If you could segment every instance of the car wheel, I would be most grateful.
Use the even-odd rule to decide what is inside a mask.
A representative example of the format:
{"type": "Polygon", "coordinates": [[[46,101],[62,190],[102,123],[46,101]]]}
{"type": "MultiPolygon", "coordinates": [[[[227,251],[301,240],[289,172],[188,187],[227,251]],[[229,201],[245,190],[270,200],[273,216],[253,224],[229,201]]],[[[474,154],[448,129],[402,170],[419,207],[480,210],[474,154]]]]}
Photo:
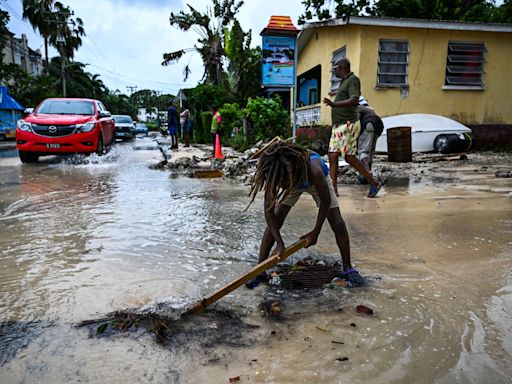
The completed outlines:
{"type": "Polygon", "coordinates": [[[98,138],[98,142],[96,152],[99,155],[97,156],[101,156],[103,155],[105,150],[103,141],[102,134],[100,133],[98,138]]]}
{"type": "Polygon", "coordinates": [[[33,153],[23,151],[19,151],[19,157],[22,163],[36,163],[38,160],[39,156],[33,153]]]}

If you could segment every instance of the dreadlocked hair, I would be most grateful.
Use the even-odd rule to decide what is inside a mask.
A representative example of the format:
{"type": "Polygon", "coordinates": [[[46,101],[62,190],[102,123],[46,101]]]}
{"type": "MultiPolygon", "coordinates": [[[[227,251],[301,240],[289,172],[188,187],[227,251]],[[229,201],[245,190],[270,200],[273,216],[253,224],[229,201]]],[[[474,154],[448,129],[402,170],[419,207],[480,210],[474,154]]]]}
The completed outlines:
{"type": "Polygon", "coordinates": [[[287,197],[293,187],[308,181],[307,154],[307,150],[297,144],[286,142],[278,142],[269,146],[261,156],[259,160],[254,180],[251,186],[251,190],[249,194],[251,200],[245,210],[247,210],[255,198],[258,192],[262,190],[270,191],[271,200],[269,202],[269,208],[272,208],[287,197]]]}

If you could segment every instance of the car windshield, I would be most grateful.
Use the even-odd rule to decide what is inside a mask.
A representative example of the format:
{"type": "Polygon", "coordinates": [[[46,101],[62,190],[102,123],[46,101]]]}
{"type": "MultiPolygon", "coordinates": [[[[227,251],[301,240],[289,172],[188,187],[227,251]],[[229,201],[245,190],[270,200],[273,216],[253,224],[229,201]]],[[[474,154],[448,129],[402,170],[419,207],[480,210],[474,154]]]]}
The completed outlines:
{"type": "Polygon", "coordinates": [[[132,121],[131,117],[127,116],[114,116],[114,119],[116,123],[128,123],[128,124],[132,123],[132,121]]]}
{"type": "Polygon", "coordinates": [[[45,100],[37,109],[35,112],[41,114],[54,114],[77,115],[94,115],[94,105],[92,101],[78,100],[45,100]]]}

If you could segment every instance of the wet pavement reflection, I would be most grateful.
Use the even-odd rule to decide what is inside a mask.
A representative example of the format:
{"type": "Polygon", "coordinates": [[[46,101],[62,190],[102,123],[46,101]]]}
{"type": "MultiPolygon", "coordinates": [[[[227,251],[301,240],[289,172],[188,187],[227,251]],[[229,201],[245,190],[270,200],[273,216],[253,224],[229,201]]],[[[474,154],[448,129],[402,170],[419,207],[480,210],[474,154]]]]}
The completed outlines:
{"type": "MultiPolygon", "coordinates": [[[[0,157],[0,383],[142,382],[169,383],[224,383],[239,375],[242,382],[267,383],[390,383],[510,383],[512,369],[512,181],[493,177],[494,164],[478,174],[466,164],[444,166],[462,182],[442,182],[401,178],[391,181],[378,199],[367,199],[363,186],[340,185],[340,207],[349,227],[354,263],[373,282],[368,288],[289,291],[266,287],[250,291],[242,287],[222,300],[212,311],[183,322],[183,334],[164,347],[143,331],[99,338],[75,324],[119,309],[142,306],[161,296],[197,300],[250,269],[256,262],[260,237],[264,228],[261,195],[246,212],[248,187],[231,180],[186,178],[147,167],[161,160],[159,151],[133,150],[132,143],[116,145],[105,157],[43,158],[39,164],[23,165],[14,157],[0,157]],[[283,304],[283,317],[279,322],[261,315],[259,304],[266,299],[279,299],[283,304]],[[251,326],[239,329],[219,326],[224,323],[217,310],[227,310],[251,326]],[[354,308],[362,303],[376,311],[372,317],[356,313],[354,308]],[[191,332],[200,323],[203,334],[191,332]]],[[[314,227],[315,209],[313,201],[303,197],[283,227],[285,242],[290,243],[314,227]]],[[[289,261],[312,255],[340,257],[330,229],[326,224],[316,247],[301,251],[289,261]]]]}

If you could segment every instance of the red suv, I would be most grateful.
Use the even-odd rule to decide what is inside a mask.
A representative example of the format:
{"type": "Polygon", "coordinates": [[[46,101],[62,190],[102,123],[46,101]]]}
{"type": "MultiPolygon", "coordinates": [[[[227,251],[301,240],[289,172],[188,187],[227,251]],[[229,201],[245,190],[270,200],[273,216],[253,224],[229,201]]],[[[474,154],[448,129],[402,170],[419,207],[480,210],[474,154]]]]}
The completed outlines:
{"type": "Polygon", "coordinates": [[[18,121],[16,131],[16,142],[20,160],[24,163],[36,162],[41,155],[55,155],[75,153],[96,153],[101,156],[105,151],[105,146],[115,144],[115,123],[111,115],[100,101],[91,99],[67,98],[50,98],[41,102],[34,111],[23,119],[18,121]]]}

